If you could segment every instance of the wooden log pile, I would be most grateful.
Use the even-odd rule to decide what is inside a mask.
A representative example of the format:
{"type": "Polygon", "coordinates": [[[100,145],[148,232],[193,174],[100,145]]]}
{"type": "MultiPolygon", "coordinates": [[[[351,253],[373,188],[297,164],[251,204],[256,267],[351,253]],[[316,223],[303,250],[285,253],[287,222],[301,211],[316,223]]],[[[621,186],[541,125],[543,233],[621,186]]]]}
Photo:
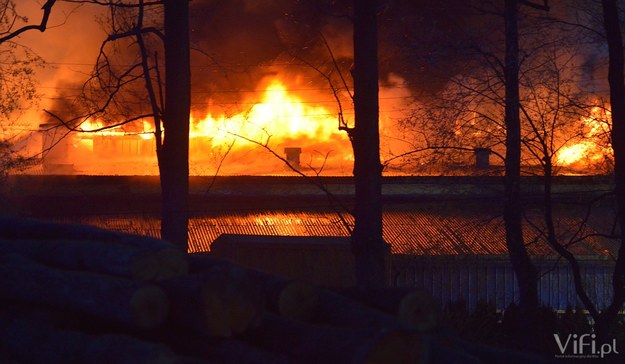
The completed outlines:
{"type": "Polygon", "coordinates": [[[30,220],[1,217],[0,222],[0,363],[108,363],[178,363],[182,364],[227,363],[478,363],[528,360],[526,356],[468,344],[439,328],[437,306],[425,292],[403,289],[388,289],[366,292],[347,289],[341,291],[325,289],[302,282],[248,269],[206,253],[188,254],[161,240],[123,234],[81,225],[63,225],[30,220]]]}

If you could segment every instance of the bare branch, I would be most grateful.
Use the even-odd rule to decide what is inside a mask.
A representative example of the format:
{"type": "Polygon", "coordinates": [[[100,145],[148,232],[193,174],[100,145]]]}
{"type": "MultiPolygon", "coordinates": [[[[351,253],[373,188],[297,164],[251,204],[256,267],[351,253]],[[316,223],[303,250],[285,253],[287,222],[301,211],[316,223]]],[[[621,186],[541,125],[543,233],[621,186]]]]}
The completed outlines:
{"type": "Polygon", "coordinates": [[[149,118],[154,118],[154,114],[146,114],[138,115],[110,125],[106,125],[98,128],[87,130],[72,125],[74,121],[83,119],[83,121],[77,124],[80,125],[91,116],[73,118],[69,121],[66,120],[49,110],[44,109],[44,112],[52,117],[59,122],[59,123],[70,131],[77,132],[94,133],[116,128],[117,128],[123,125],[131,123],[135,121],[144,119],[149,118]]]}
{"type": "Polygon", "coordinates": [[[544,0],[542,5],[537,3],[532,2],[527,0],[518,0],[519,3],[526,6],[539,10],[549,11],[550,9],[549,5],[548,4],[548,0],[544,0]]]}
{"type": "Polygon", "coordinates": [[[110,7],[121,8],[139,8],[145,6],[163,5],[163,1],[160,0],[144,2],[141,4],[136,3],[114,2],[110,0],[63,0],[68,3],[85,4],[92,4],[110,7]]]}
{"type": "MultiPolygon", "coordinates": [[[[340,207],[342,211],[349,211],[345,205],[324,185],[316,178],[310,177],[302,172],[294,166],[285,158],[274,151],[268,144],[270,136],[268,138],[264,143],[233,132],[228,132],[229,134],[247,141],[262,147],[274,156],[283,162],[290,169],[320,189],[328,198],[333,203],[332,206],[335,204],[340,207]]],[[[345,218],[340,210],[333,208],[337,214],[346,231],[351,235],[353,231],[352,227],[345,218]]]]}
{"type": "Polygon", "coordinates": [[[220,159],[214,174],[213,175],[210,182],[205,191],[204,196],[206,197],[209,193],[212,188],[221,169],[225,160],[230,153],[233,147],[236,142],[236,139],[233,139],[231,143],[228,146],[226,151],[222,157],[220,159]]]}
{"type": "Polygon", "coordinates": [[[50,14],[53,6],[57,0],[48,0],[42,7],[43,12],[41,22],[37,25],[27,25],[20,28],[12,32],[7,35],[0,38],[0,44],[11,39],[16,37],[27,31],[32,30],[38,30],[43,33],[46,29],[50,14]]]}
{"type": "Polygon", "coordinates": [[[349,87],[342,73],[341,73],[337,63],[336,58],[327,40],[323,34],[320,34],[326,48],[332,60],[334,66],[337,71],[345,89],[348,93],[351,99],[353,100],[353,95],[350,91],[349,87]]]}

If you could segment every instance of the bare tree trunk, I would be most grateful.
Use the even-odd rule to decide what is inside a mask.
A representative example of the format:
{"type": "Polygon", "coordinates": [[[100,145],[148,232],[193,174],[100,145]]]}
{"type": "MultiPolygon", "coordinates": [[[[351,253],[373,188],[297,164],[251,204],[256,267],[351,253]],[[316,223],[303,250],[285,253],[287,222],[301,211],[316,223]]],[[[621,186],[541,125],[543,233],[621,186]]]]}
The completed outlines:
{"type": "Polygon", "coordinates": [[[553,195],[552,191],[553,183],[553,167],[551,159],[548,155],[545,147],[543,171],[544,169],[544,197],[543,195],[544,217],[548,244],[562,257],[569,263],[571,270],[576,294],[584,306],[589,311],[589,315],[597,322],[600,318],[600,314],[584,287],[580,264],[573,253],[572,253],[557,240],[554,221],[553,206],[553,195]]]}
{"type": "Polygon", "coordinates": [[[609,52],[609,64],[608,79],[610,87],[610,99],[612,116],[612,131],[611,138],[614,155],[614,161],[615,197],[617,205],[617,222],[620,229],[621,241],[613,274],[613,302],[601,313],[601,318],[595,326],[600,339],[605,340],[617,322],[616,318],[625,301],[625,105],[624,58],[622,36],[619,23],[619,10],[615,0],[602,0],[604,23],[609,52]]]}
{"type": "Polygon", "coordinates": [[[164,0],[165,55],[166,68],[165,83],[165,90],[166,98],[163,117],[163,123],[165,132],[161,151],[159,155],[159,161],[162,196],[162,221],[161,230],[162,238],[171,241],[186,252],[188,245],[188,181],[189,169],[188,165],[189,145],[190,85],[190,65],[189,44],[188,1],[164,0]]]}
{"type": "Polygon", "coordinates": [[[379,155],[378,94],[377,31],[376,7],[378,2],[374,0],[355,0],[354,5],[354,68],[353,73],[354,85],[355,127],[349,132],[354,152],[355,204],[354,210],[355,226],[352,235],[352,249],[355,257],[357,284],[361,287],[385,286],[386,259],[389,249],[382,236],[381,172],[382,168],[379,155]]]}
{"type": "Polygon", "coordinates": [[[506,131],[505,186],[504,218],[506,233],[506,241],[511,262],[516,276],[520,294],[520,307],[524,315],[531,317],[538,307],[537,273],[525,247],[522,230],[522,208],[520,192],[521,138],[520,116],[519,85],[518,5],[517,0],[505,0],[505,29],[506,39],[505,62],[505,119],[506,131]]]}

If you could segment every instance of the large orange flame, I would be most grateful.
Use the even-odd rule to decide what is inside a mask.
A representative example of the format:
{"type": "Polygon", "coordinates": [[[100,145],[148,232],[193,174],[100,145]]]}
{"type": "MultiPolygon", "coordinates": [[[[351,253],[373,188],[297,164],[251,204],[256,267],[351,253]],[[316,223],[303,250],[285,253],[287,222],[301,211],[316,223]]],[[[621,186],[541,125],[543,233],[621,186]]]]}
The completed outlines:
{"type": "MultiPolygon", "coordinates": [[[[314,104],[288,92],[286,84],[277,78],[269,81],[257,100],[246,100],[241,104],[248,105],[247,109],[231,115],[207,113],[204,117],[190,116],[190,173],[199,175],[216,173],[233,174],[284,174],[295,173],[279,158],[288,159],[284,148],[302,149],[298,161],[290,160],[292,166],[305,172],[332,174],[350,174],[353,161],[351,147],[345,133],[339,130],[336,110],[314,104]]],[[[89,119],[81,124],[80,129],[91,133],[78,133],[74,138],[74,146],[82,158],[73,158],[83,160],[78,169],[81,173],[96,174],[114,173],[118,174],[137,173],[137,169],[129,171],[119,165],[141,158],[147,158],[148,163],[143,163],[140,173],[157,174],[156,161],[153,155],[154,145],[154,126],[144,120],[118,127],[96,131],[106,126],[102,121],[89,119]],[[102,158],[97,164],[90,158],[86,158],[90,153],[102,158]],[[117,165],[106,169],[107,163],[117,165]],[[108,146],[107,152],[102,152],[103,146],[108,146]],[[127,155],[128,150],[135,155],[127,155]]]]}
{"type": "Polygon", "coordinates": [[[285,142],[308,144],[315,142],[345,138],[338,129],[336,115],[324,107],[311,105],[296,96],[289,94],[285,85],[278,80],[272,80],[264,91],[261,100],[243,112],[230,116],[224,114],[216,116],[210,114],[200,119],[192,117],[190,138],[201,137],[209,138],[211,144],[218,145],[231,142],[234,138],[244,143],[238,143],[238,147],[249,147],[249,143],[265,145],[269,139],[276,142],[271,145],[279,145],[285,142]]]}
{"type": "Polygon", "coordinates": [[[255,104],[248,110],[236,115],[229,117],[222,115],[216,117],[210,114],[199,120],[192,117],[191,122],[191,137],[204,136],[211,137],[216,143],[228,141],[234,137],[241,137],[255,141],[262,142],[269,136],[280,139],[291,139],[304,138],[322,140],[328,140],[341,134],[337,127],[337,117],[326,108],[307,104],[299,98],[289,94],[285,85],[278,80],[272,80],[264,91],[261,101],[255,104]]]}
{"type": "Polygon", "coordinates": [[[602,163],[613,154],[611,146],[605,139],[609,132],[610,111],[601,107],[594,107],[591,111],[590,115],[581,119],[583,139],[575,142],[564,145],[556,154],[556,162],[562,166],[580,169],[584,168],[588,168],[602,163]]]}
{"type": "Polygon", "coordinates": [[[210,167],[225,161],[223,172],[229,174],[283,174],[292,172],[274,153],[287,160],[285,149],[290,147],[301,148],[301,155],[298,161],[291,160],[291,166],[301,169],[310,169],[316,173],[324,169],[331,174],[345,174],[351,170],[351,149],[346,135],[338,129],[337,113],[328,108],[316,105],[288,92],[285,83],[276,78],[269,81],[259,100],[251,100],[243,104],[250,105],[247,109],[233,115],[220,114],[216,115],[209,114],[199,118],[192,115],[190,137],[192,171],[197,174],[212,174],[210,167]]]}

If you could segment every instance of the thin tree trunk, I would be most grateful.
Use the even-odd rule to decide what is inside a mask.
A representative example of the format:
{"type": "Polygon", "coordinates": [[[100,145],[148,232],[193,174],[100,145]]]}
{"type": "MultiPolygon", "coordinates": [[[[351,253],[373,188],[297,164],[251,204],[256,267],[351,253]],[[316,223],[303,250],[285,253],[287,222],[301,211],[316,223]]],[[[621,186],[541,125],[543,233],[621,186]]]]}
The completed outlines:
{"type": "Polygon", "coordinates": [[[189,169],[188,165],[189,145],[190,84],[190,61],[189,48],[188,1],[164,0],[165,53],[166,68],[165,83],[165,90],[166,98],[163,119],[165,133],[159,162],[161,166],[162,213],[161,232],[163,239],[171,241],[186,252],[188,245],[188,181],[189,169]]]}
{"type": "Polygon", "coordinates": [[[518,7],[517,0],[505,0],[505,32],[506,36],[505,65],[505,111],[506,141],[504,218],[506,233],[506,241],[512,266],[516,274],[520,297],[520,306],[523,313],[531,315],[537,310],[538,304],[537,279],[537,273],[525,247],[522,230],[522,208],[520,192],[520,172],[521,156],[519,82],[518,7]]]}
{"type": "Polygon", "coordinates": [[[625,103],[624,60],[622,36],[619,24],[619,10],[615,0],[602,0],[604,23],[609,52],[609,64],[608,79],[610,87],[610,99],[612,116],[612,131],[611,138],[614,157],[615,196],[617,207],[617,223],[620,228],[621,242],[613,274],[613,302],[602,312],[601,319],[597,322],[596,329],[600,340],[606,339],[616,322],[616,317],[625,302],[625,103]]]}
{"type": "MultiPolygon", "coordinates": [[[[553,212],[553,196],[552,192],[553,182],[553,167],[550,157],[545,157],[544,172],[544,194],[543,198],[544,212],[544,219],[547,232],[547,242],[555,251],[570,264],[576,294],[584,306],[589,312],[590,316],[595,320],[599,319],[599,313],[583,285],[583,280],[580,265],[574,254],[569,251],[565,246],[561,245],[556,236],[553,212]]],[[[548,155],[545,149],[544,155],[548,155]]]]}
{"type": "Polygon", "coordinates": [[[354,82],[355,126],[350,133],[354,154],[355,204],[354,208],[355,226],[352,235],[352,248],[355,258],[357,284],[361,287],[385,286],[386,282],[386,257],[389,251],[388,245],[384,241],[382,235],[381,175],[382,169],[379,156],[378,93],[377,34],[376,0],[359,0],[354,2],[354,68],[353,72],[354,82]]]}

